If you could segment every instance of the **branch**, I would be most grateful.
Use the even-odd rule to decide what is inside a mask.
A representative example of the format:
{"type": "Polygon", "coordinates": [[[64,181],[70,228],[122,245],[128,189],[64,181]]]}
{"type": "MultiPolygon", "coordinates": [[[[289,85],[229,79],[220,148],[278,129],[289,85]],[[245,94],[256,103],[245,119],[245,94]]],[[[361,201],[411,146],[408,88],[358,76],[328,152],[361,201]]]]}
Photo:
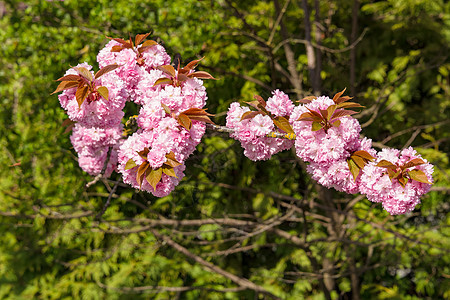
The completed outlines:
{"type": "Polygon", "coordinates": [[[211,263],[206,261],[200,257],[192,253],[181,245],[177,243],[167,236],[161,234],[155,230],[150,230],[158,239],[162,240],[176,250],[189,258],[202,265],[207,269],[213,272],[221,275],[239,285],[240,287],[253,290],[258,293],[262,293],[269,296],[274,299],[281,299],[262,287],[257,285],[246,278],[242,278],[228,272],[216,266],[211,263]]]}

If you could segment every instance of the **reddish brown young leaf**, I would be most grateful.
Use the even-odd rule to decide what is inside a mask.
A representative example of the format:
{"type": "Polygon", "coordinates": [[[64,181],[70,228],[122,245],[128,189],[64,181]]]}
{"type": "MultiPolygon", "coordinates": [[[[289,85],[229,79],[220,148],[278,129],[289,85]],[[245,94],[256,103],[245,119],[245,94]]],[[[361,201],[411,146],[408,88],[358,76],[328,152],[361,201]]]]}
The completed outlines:
{"type": "Polygon", "coordinates": [[[144,161],[139,167],[137,171],[136,178],[136,180],[139,185],[140,188],[144,179],[146,170],[150,167],[149,163],[146,161],[144,161]]]}
{"type": "Polygon", "coordinates": [[[98,88],[97,86],[97,90],[98,92],[105,100],[109,101],[109,92],[107,88],[103,86],[99,86],[98,88]]]}
{"type": "Polygon", "coordinates": [[[82,104],[88,95],[88,93],[89,91],[87,86],[83,86],[83,87],[77,89],[75,96],[79,106],[80,108],[82,104]]]}
{"type": "Polygon", "coordinates": [[[243,102],[251,106],[251,107],[255,107],[254,108],[259,110],[258,106],[259,104],[259,102],[257,101],[251,101],[247,102],[245,101],[243,102]]]}
{"type": "Polygon", "coordinates": [[[135,43],[136,47],[138,45],[150,35],[150,33],[145,33],[147,34],[137,34],[135,37],[135,43]]]}
{"type": "Polygon", "coordinates": [[[145,47],[149,47],[150,48],[156,45],[158,45],[158,43],[156,41],[152,40],[148,40],[146,41],[142,44],[141,48],[145,47]]]}
{"type": "Polygon", "coordinates": [[[289,122],[286,118],[282,117],[277,117],[273,119],[272,118],[273,123],[277,126],[277,128],[285,132],[286,133],[294,133],[294,132],[289,122]]]}
{"type": "Polygon", "coordinates": [[[321,116],[322,114],[322,119],[324,120],[328,120],[328,111],[326,110],[319,109],[321,116]]]}
{"type": "Polygon", "coordinates": [[[163,164],[173,168],[178,166],[182,164],[180,163],[175,159],[167,158],[167,161],[163,164]]]}
{"type": "Polygon", "coordinates": [[[173,66],[169,65],[162,65],[164,66],[159,66],[156,68],[162,71],[173,78],[177,77],[176,76],[176,72],[173,66]]]}
{"type": "Polygon", "coordinates": [[[64,134],[66,134],[70,132],[74,128],[75,124],[75,123],[68,125],[63,133],[64,134]]]}
{"type": "Polygon", "coordinates": [[[408,179],[403,177],[399,177],[398,180],[398,181],[403,188],[405,188],[406,185],[408,181],[408,179]]]}
{"type": "Polygon", "coordinates": [[[347,88],[343,88],[345,89],[340,92],[336,93],[334,97],[333,96],[333,101],[337,104],[338,104],[337,101],[344,93],[346,89],[347,88]]]}
{"type": "Polygon", "coordinates": [[[302,99],[297,101],[297,102],[305,104],[309,104],[310,103],[314,100],[318,98],[315,96],[308,96],[302,99]]]}
{"type": "Polygon", "coordinates": [[[352,115],[357,113],[357,112],[349,110],[337,110],[339,111],[335,111],[335,113],[331,116],[330,120],[352,115]]]}
{"type": "Polygon", "coordinates": [[[407,172],[407,173],[410,177],[413,180],[424,183],[431,184],[432,184],[428,179],[426,175],[423,171],[416,169],[412,170],[407,172]]]}
{"type": "Polygon", "coordinates": [[[93,77],[90,71],[87,69],[83,67],[74,67],[73,69],[77,71],[77,73],[90,82],[93,80],[93,77]]]}
{"type": "Polygon", "coordinates": [[[313,122],[312,125],[311,130],[313,131],[317,131],[323,128],[323,126],[318,122],[313,122]]]}
{"type": "Polygon", "coordinates": [[[355,182],[359,174],[360,170],[360,169],[356,163],[351,159],[347,159],[347,164],[348,162],[349,169],[353,176],[354,180],[355,182]]]}
{"type": "Polygon", "coordinates": [[[262,97],[258,95],[254,95],[254,99],[263,107],[265,108],[266,107],[266,103],[264,99],[262,97]]]}
{"type": "Polygon", "coordinates": [[[115,38],[107,37],[106,35],[106,38],[113,40],[121,44],[125,44],[129,42],[120,38],[115,38]]]}
{"type": "Polygon", "coordinates": [[[112,71],[119,67],[119,65],[115,64],[110,64],[112,65],[108,65],[102,68],[97,72],[95,74],[94,78],[96,79],[107,73],[112,71]]]}
{"type": "Polygon", "coordinates": [[[260,114],[262,114],[262,112],[258,111],[249,111],[245,112],[242,116],[240,121],[242,121],[246,119],[252,119],[256,116],[260,114]]]}
{"type": "Polygon", "coordinates": [[[119,45],[115,45],[111,48],[111,52],[119,52],[123,50],[124,48],[123,46],[119,45]]]}
{"type": "Polygon", "coordinates": [[[177,79],[179,82],[183,82],[188,80],[189,79],[190,79],[187,75],[179,73],[178,74],[177,79]]]}
{"type": "Polygon", "coordinates": [[[376,166],[379,167],[389,168],[396,169],[397,167],[396,165],[386,160],[380,160],[382,161],[378,162],[376,166]]]}
{"type": "Polygon", "coordinates": [[[420,158],[416,158],[410,161],[403,165],[402,169],[412,168],[410,167],[418,166],[426,163],[421,159],[420,158]]]}
{"type": "Polygon", "coordinates": [[[81,75],[68,74],[70,75],[66,75],[56,80],[57,81],[77,81],[81,79],[80,76],[81,75]]]}
{"type": "Polygon", "coordinates": [[[182,68],[184,71],[188,71],[193,69],[197,66],[200,61],[204,59],[204,57],[200,58],[202,59],[194,60],[190,62],[184,67],[182,68]]]}
{"type": "Polygon", "coordinates": [[[358,151],[355,151],[352,156],[354,155],[357,156],[361,157],[367,160],[371,161],[375,159],[375,157],[374,157],[366,151],[362,150],[358,151]]]}
{"type": "Polygon", "coordinates": [[[162,84],[169,84],[169,85],[173,84],[173,81],[171,79],[163,77],[164,78],[158,78],[160,79],[156,80],[155,84],[152,86],[156,86],[162,84]]]}
{"type": "Polygon", "coordinates": [[[192,77],[203,79],[210,79],[217,80],[212,75],[207,72],[203,71],[197,71],[188,75],[189,78],[194,78],[192,77]]]}
{"type": "Polygon", "coordinates": [[[312,114],[313,113],[307,112],[301,115],[297,121],[312,121],[321,122],[322,120],[322,118],[312,114]]]}
{"type": "Polygon", "coordinates": [[[78,82],[76,81],[62,81],[58,86],[55,91],[51,93],[51,95],[62,91],[67,89],[74,88],[78,86],[78,82]]]}
{"type": "Polygon", "coordinates": [[[68,118],[64,120],[61,124],[62,127],[68,126],[77,123],[73,121],[72,120],[68,118]]]}
{"type": "Polygon", "coordinates": [[[362,158],[358,156],[352,155],[351,158],[360,169],[364,168],[366,164],[366,161],[362,158]]]}
{"type": "Polygon", "coordinates": [[[214,116],[214,114],[211,114],[205,111],[208,109],[202,109],[193,107],[183,112],[183,114],[190,116],[214,116]]]}
{"type": "Polygon", "coordinates": [[[182,113],[180,113],[178,117],[178,123],[182,126],[189,131],[190,131],[191,127],[192,127],[192,123],[189,117],[182,113]]]}
{"type": "Polygon", "coordinates": [[[339,97],[336,101],[335,103],[337,104],[341,104],[353,98],[354,97],[346,96],[341,96],[343,97],[339,97]]]}
{"type": "Polygon", "coordinates": [[[128,170],[133,168],[137,166],[137,164],[132,160],[134,159],[129,159],[126,164],[125,166],[125,170],[128,170]]]}
{"type": "Polygon", "coordinates": [[[149,184],[156,190],[156,188],[157,184],[161,181],[162,175],[162,168],[157,168],[159,169],[151,169],[147,174],[146,179],[149,184]]]}
{"type": "Polygon", "coordinates": [[[317,117],[321,119],[319,120],[323,120],[322,116],[319,112],[312,110],[308,108],[307,108],[312,115],[317,117]]]}
{"type": "Polygon", "coordinates": [[[344,108],[342,109],[351,108],[362,108],[366,106],[363,106],[357,103],[353,102],[343,102],[345,103],[341,103],[337,105],[338,110],[339,109],[344,108]]]}
{"type": "Polygon", "coordinates": [[[140,157],[145,160],[147,160],[147,156],[149,152],[149,148],[147,147],[145,147],[144,150],[137,152],[140,157]]]}
{"type": "Polygon", "coordinates": [[[191,118],[189,119],[199,121],[206,123],[215,124],[208,116],[204,115],[194,115],[189,117],[191,118]]]}

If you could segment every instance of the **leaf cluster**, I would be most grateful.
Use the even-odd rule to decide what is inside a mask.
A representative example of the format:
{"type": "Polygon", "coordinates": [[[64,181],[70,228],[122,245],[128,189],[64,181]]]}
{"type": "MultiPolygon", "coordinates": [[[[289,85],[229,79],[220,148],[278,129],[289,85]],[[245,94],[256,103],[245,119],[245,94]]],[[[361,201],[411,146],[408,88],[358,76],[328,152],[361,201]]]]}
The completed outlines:
{"type": "Polygon", "coordinates": [[[432,184],[428,179],[425,173],[418,169],[410,169],[415,167],[426,163],[420,158],[416,158],[407,162],[402,165],[398,165],[390,162],[386,160],[382,160],[375,166],[381,167],[386,169],[390,179],[393,180],[397,180],[402,187],[405,187],[409,180],[413,180],[424,183],[428,184],[432,184]]]}
{"type": "Polygon", "coordinates": [[[266,115],[270,117],[276,127],[280,130],[288,134],[295,134],[289,122],[289,116],[275,116],[269,112],[266,108],[266,101],[262,97],[258,95],[254,95],[255,101],[245,102],[252,107],[256,109],[256,111],[250,111],[246,112],[242,115],[241,120],[251,119],[258,115],[262,115],[266,116],[266,115]]]}
{"type": "Polygon", "coordinates": [[[148,40],[144,42],[144,41],[151,33],[147,33],[145,34],[136,34],[134,42],[130,35],[129,40],[125,40],[120,38],[114,38],[106,37],[117,42],[121,45],[116,45],[112,47],[111,52],[119,52],[125,49],[129,49],[133,50],[136,54],[136,62],[139,66],[143,65],[145,60],[142,54],[159,43],[153,40],[148,40]]]}
{"type": "Polygon", "coordinates": [[[77,75],[73,74],[66,75],[56,80],[61,82],[56,89],[52,94],[76,87],[76,91],[75,95],[78,104],[80,108],[82,104],[87,98],[88,103],[99,100],[101,96],[108,101],[109,99],[109,93],[108,89],[104,86],[97,86],[96,81],[99,78],[103,75],[114,70],[120,66],[116,64],[111,64],[113,65],[108,65],[102,68],[92,76],[91,72],[87,69],[83,67],[74,67],[73,69],[78,73],[77,75]]]}

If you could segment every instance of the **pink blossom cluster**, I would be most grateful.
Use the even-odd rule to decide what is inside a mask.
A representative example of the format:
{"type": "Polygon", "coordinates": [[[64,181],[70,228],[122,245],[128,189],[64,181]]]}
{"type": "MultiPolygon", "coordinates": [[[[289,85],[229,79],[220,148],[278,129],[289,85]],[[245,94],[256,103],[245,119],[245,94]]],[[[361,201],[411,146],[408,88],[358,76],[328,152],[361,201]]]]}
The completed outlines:
{"type": "MultiPolygon", "coordinates": [[[[110,176],[117,166],[117,155],[118,145],[121,140],[123,110],[127,97],[127,92],[123,82],[115,73],[107,73],[94,81],[95,87],[104,86],[108,88],[109,96],[108,100],[102,97],[96,101],[91,102],[85,101],[79,106],[76,97],[76,88],[65,89],[59,96],[59,100],[62,107],[66,110],[70,120],[76,122],[71,137],[71,141],[74,148],[78,155],[78,161],[81,168],[90,175],[97,175],[101,173],[104,167],[106,161],[108,161],[105,171],[105,176],[110,176]]],[[[90,71],[93,77],[92,67],[85,62],[76,66],[85,68],[90,71]]],[[[65,75],[77,75],[76,69],[72,68],[67,71],[65,75]]]]}
{"type": "MultiPolygon", "coordinates": [[[[266,137],[271,132],[283,133],[275,125],[272,119],[269,115],[259,114],[249,119],[240,120],[245,113],[251,110],[246,106],[241,106],[237,101],[231,104],[227,114],[226,123],[227,127],[234,129],[234,132],[229,135],[233,138],[240,141],[241,145],[244,149],[244,155],[253,161],[266,160],[278,152],[292,148],[294,142],[286,139],[266,137]]],[[[272,92],[273,96],[268,99],[266,105],[265,109],[272,114],[273,117],[288,117],[294,108],[293,104],[286,94],[278,90],[272,92]]]]}
{"type": "Polygon", "coordinates": [[[416,158],[422,159],[425,163],[414,167],[408,168],[408,170],[421,170],[426,176],[429,182],[432,182],[433,166],[424,159],[411,147],[399,151],[396,149],[383,149],[378,154],[376,159],[363,168],[359,186],[360,192],[366,195],[369,200],[373,202],[382,203],[384,209],[393,215],[404,214],[412,211],[417,204],[420,203],[420,197],[430,190],[431,184],[421,182],[414,180],[409,180],[404,187],[395,179],[390,179],[388,173],[385,168],[376,166],[381,160],[385,160],[400,166],[416,158]]]}
{"type": "MultiPolygon", "coordinates": [[[[157,68],[170,63],[170,58],[161,45],[155,45],[140,53],[136,52],[142,45],[133,48],[125,48],[119,51],[112,51],[114,46],[121,46],[119,42],[112,40],[99,53],[97,58],[100,68],[115,64],[120,66],[104,74],[94,81],[95,87],[104,86],[109,90],[109,100],[101,97],[95,101],[85,101],[79,106],[76,97],[77,87],[66,89],[59,95],[60,104],[67,112],[70,120],[76,122],[71,137],[72,144],[78,155],[80,167],[89,174],[96,175],[104,171],[104,176],[109,176],[115,170],[121,173],[124,181],[132,186],[149,192],[158,197],[167,196],[184,177],[185,161],[194,151],[205,132],[205,123],[193,119],[189,130],[179,124],[177,117],[181,113],[192,108],[202,108],[206,105],[207,95],[202,80],[194,77],[172,84],[155,84],[157,80],[169,76],[157,68]],[[162,173],[160,179],[155,188],[145,179],[138,183],[137,174],[140,165],[145,161],[149,164],[149,171],[167,167],[166,163],[173,154],[176,161],[171,171],[162,173]],[[131,101],[141,106],[137,120],[138,130],[127,138],[123,133],[122,120],[124,116],[123,110],[127,101],[131,101]],[[148,149],[145,159],[138,153],[148,149]],[[131,160],[136,166],[127,168],[127,163],[131,160]]],[[[84,63],[77,66],[88,69],[94,78],[91,65],[84,63]]],[[[65,74],[79,75],[76,69],[71,68],[65,74]]]]}

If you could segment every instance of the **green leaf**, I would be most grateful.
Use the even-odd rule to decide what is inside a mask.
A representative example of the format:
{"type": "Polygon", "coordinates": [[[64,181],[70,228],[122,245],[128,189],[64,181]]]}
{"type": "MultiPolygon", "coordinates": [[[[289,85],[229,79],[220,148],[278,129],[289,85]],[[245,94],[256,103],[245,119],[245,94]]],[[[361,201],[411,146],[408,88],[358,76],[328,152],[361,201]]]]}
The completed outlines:
{"type": "Polygon", "coordinates": [[[132,160],[134,159],[129,159],[126,164],[125,166],[125,170],[128,170],[133,168],[137,166],[137,164],[132,160]]]}
{"type": "Polygon", "coordinates": [[[327,109],[327,120],[330,120],[331,116],[332,116],[336,109],[336,105],[330,105],[327,109]]]}
{"type": "Polygon", "coordinates": [[[176,175],[176,174],[173,168],[169,167],[164,167],[164,166],[160,169],[162,169],[163,173],[169,176],[179,178],[176,175]]]}
{"type": "Polygon", "coordinates": [[[354,180],[355,182],[359,174],[360,170],[360,169],[356,163],[351,159],[347,159],[347,164],[348,162],[349,169],[353,176],[354,180]]]}
{"type": "Polygon", "coordinates": [[[318,122],[314,122],[313,121],[311,130],[313,131],[317,131],[321,129],[322,129],[322,125],[318,122]]]}
{"type": "Polygon", "coordinates": [[[101,86],[97,88],[98,93],[106,100],[109,101],[109,93],[107,88],[103,86],[101,86]]]}

